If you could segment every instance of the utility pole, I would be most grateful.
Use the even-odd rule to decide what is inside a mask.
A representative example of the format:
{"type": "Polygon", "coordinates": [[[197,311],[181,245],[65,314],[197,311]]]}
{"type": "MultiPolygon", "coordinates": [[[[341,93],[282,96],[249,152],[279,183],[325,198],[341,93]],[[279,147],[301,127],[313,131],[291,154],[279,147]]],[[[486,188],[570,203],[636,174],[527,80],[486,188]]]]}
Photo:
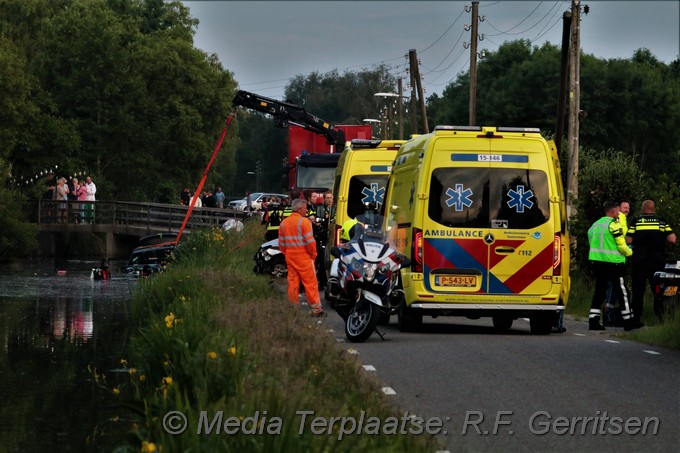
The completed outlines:
{"type": "Polygon", "coordinates": [[[572,0],[571,15],[572,13],[571,34],[570,63],[569,114],[569,129],[568,133],[569,153],[569,159],[567,185],[568,198],[567,203],[567,215],[570,220],[576,215],[576,210],[574,205],[578,200],[579,144],[579,122],[580,100],[580,0],[572,0]]]}
{"type": "Polygon", "coordinates": [[[402,85],[402,80],[400,77],[398,80],[398,89],[397,93],[399,94],[398,101],[399,135],[399,140],[403,140],[404,133],[403,122],[404,121],[403,114],[403,99],[402,92],[403,88],[402,85]]]}
{"type": "Polygon", "coordinates": [[[426,113],[426,108],[421,79],[418,62],[415,49],[411,49],[409,52],[411,65],[411,70],[412,78],[414,78],[416,83],[421,111],[422,119],[422,127],[424,133],[429,133],[429,128],[426,113]]]}
{"type": "Polygon", "coordinates": [[[563,15],[563,29],[561,55],[561,65],[559,85],[556,121],[555,138],[555,143],[559,154],[563,154],[562,141],[564,133],[564,124],[568,71],[569,48],[571,21],[571,11],[565,11],[563,15]]]}
{"type": "Polygon", "coordinates": [[[478,27],[478,0],[473,0],[472,3],[471,36],[470,55],[470,81],[469,104],[469,125],[472,126],[476,125],[476,100],[477,78],[477,49],[478,27]]]}
{"type": "Polygon", "coordinates": [[[409,52],[409,70],[411,90],[411,97],[410,101],[411,107],[411,118],[412,134],[418,134],[417,113],[417,104],[416,89],[415,72],[414,67],[418,66],[415,53],[415,49],[411,49],[409,52]]]}

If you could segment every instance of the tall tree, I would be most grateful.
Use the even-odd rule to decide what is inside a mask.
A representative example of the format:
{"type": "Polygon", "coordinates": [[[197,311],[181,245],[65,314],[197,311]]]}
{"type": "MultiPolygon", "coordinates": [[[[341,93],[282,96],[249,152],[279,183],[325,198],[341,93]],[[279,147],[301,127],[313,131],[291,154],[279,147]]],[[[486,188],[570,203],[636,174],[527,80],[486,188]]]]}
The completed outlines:
{"type": "MultiPolygon", "coordinates": [[[[194,27],[198,24],[181,3],[152,0],[73,0],[48,9],[48,14],[38,8],[22,8],[13,4],[2,27],[19,20],[21,30],[28,24],[38,24],[33,35],[16,32],[17,47],[24,49],[26,79],[36,81],[27,103],[34,106],[34,114],[23,122],[33,125],[23,131],[8,155],[16,172],[32,173],[43,167],[58,163],[65,171],[85,169],[96,179],[103,198],[166,201],[174,200],[182,185],[195,185],[199,179],[228,113],[235,84],[231,73],[224,70],[214,55],[208,55],[193,46],[194,27]]],[[[227,172],[233,166],[233,139],[225,147],[232,152],[224,152],[214,167],[216,172],[227,172]]],[[[39,5],[39,0],[28,0],[32,4],[39,5]]]]}

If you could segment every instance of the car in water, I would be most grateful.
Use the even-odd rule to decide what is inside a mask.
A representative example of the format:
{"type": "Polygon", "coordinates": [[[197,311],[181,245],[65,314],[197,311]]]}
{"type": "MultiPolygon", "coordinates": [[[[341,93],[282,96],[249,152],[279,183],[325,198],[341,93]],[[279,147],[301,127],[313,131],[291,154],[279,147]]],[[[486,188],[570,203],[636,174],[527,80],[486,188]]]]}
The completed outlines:
{"type": "Polygon", "coordinates": [[[134,248],[126,264],[121,271],[124,273],[138,276],[144,274],[160,272],[166,267],[171,260],[172,254],[178,247],[173,243],[167,243],[163,244],[145,245],[134,248]]]}

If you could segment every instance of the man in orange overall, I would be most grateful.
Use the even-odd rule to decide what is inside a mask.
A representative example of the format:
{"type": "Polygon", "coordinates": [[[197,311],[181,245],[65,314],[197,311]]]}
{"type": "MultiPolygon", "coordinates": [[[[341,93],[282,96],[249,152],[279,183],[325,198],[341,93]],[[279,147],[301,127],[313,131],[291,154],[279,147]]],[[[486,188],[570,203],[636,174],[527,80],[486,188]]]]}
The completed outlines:
{"type": "Polygon", "coordinates": [[[279,248],[285,256],[288,272],[288,300],[298,305],[299,286],[301,280],[304,286],[306,297],[311,308],[313,317],[322,317],[327,316],[321,305],[317,279],[314,264],[317,253],[316,243],[314,239],[311,221],[306,217],[307,205],[306,201],[302,199],[294,199],[291,206],[293,213],[281,222],[279,229],[279,248]]]}

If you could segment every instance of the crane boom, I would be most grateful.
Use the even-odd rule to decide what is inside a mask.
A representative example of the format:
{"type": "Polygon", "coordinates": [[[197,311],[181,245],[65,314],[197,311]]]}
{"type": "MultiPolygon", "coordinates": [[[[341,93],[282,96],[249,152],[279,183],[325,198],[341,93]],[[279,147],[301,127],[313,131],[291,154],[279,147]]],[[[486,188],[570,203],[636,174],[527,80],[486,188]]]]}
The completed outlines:
{"type": "Polygon", "coordinates": [[[245,91],[240,90],[236,94],[232,102],[233,106],[241,106],[274,116],[276,126],[281,127],[287,127],[289,123],[295,124],[308,130],[325,136],[328,144],[337,146],[342,149],[345,143],[345,136],[344,132],[326,121],[308,113],[302,106],[288,102],[280,101],[245,91]]]}

